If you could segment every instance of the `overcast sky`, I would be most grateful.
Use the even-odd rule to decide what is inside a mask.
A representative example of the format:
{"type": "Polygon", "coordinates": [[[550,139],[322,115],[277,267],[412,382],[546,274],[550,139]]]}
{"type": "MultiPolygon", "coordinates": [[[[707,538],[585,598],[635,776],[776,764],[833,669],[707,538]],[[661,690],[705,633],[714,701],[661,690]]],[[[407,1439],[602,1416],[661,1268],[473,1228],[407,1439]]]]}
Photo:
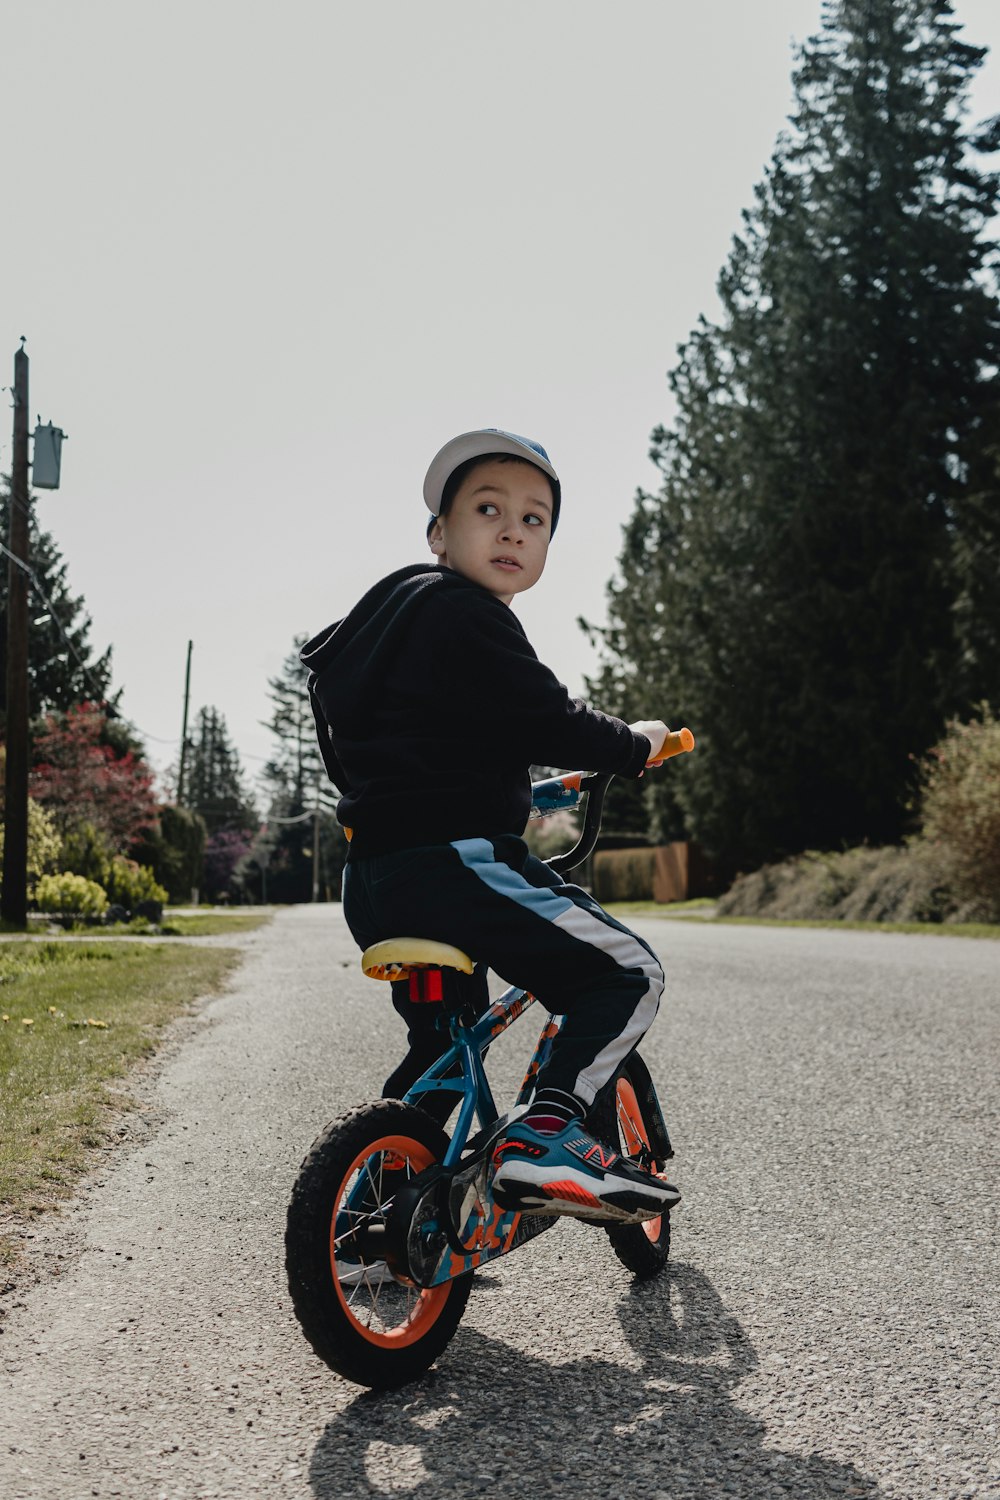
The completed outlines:
{"type": "MultiPolygon", "coordinates": [[[[714,281],[790,106],[791,44],[817,31],[821,0],[434,0],[344,4],[339,0],[179,0],[157,7],[132,0],[38,0],[5,8],[0,28],[0,93],[4,100],[4,231],[0,245],[0,380],[7,384],[21,333],[31,358],[31,411],[67,430],[61,491],[40,493],[38,509],[92,615],[95,651],[114,645],[114,682],[159,767],[177,755],[186,645],[193,638],[192,713],[207,703],[222,711],[251,776],[269,751],[267,685],[298,633],[319,631],[387,571],[424,558],[422,476],[435,449],[460,430],[500,425],[546,445],[563,479],[563,516],[542,583],[516,606],[537,651],[576,692],[595,661],[575,617],[604,618],[604,594],[637,486],[656,488],[648,434],[671,415],[665,375],[698,315],[715,313],[714,281]]],[[[1000,49],[998,0],[956,0],[967,40],[1000,49]]],[[[1000,111],[1000,65],[991,54],[975,87],[974,118],[1000,111]]],[[[0,468],[10,470],[10,414],[0,428],[0,468]]]]}

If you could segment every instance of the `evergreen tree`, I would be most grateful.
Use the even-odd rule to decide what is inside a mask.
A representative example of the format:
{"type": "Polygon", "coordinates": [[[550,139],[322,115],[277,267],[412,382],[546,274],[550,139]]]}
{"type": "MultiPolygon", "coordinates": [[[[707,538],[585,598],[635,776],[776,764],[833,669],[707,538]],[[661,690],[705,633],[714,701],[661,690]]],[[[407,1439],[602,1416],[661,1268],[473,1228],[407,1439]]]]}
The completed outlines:
{"type": "MultiPolygon", "coordinates": [[[[677,800],[676,761],[665,772],[659,769],[643,773],[642,779],[613,778],[606,794],[599,847],[621,847],[624,842],[642,839],[655,845],[685,838],[685,817],[677,800]]],[[[601,629],[581,617],[577,623],[601,654],[601,669],[585,683],[588,700],[605,712],[612,713],[628,722],[663,718],[662,690],[656,680],[640,679],[626,659],[628,640],[620,624],[601,629]]],[[[680,718],[673,719],[673,727],[680,727],[680,718]]]]}
{"type": "Polygon", "coordinates": [[[307,673],[298,656],[307,636],[298,635],[279,672],[268,684],[272,710],[266,725],[277,741],[262,774],[271,794],[266,835],[257,853],[267,860],[267,887],[270,900],[300,902],[312,900],[314,815],[320,809],[319,885],[322,896],[328,891],[339,899],[341,873],[346,856],[346,841],[334,814],[339,795],[329,781],[319,751],[314,720],[307,689],[307,673]]]}
{"type": "Polygon", "coordinates": [[[270,717],[264,726],[275,736],[276,744],[263,772],[264,779],[287,816],[314,807],[318,798],[322,806],[331,810],[336,806],[337,793],[328,780],[318,746],[315,724],[307,689],[307,673],[301,662],[299,653],[307,638],[304,633],[294,638],[292,649],[284,659],[280,672],[268,681],[268,694],[272,705],[270,717]]]}
{"type": "MultiPolygon", "coordinates": [[[[52,710],[65,711],[82,701],[107,701],[111,675],[111,647],[95,659],[89,641],[91,621],[85,611],[83,597],[71,594],[67,579],[67,567],[50,533],[40,530],[32,504],[29,525],[30,568],[39,586],[29,585],[29,714],[34,718],[52,710]]],[[[8,559],[0,555],[0,661],[6,660],[8,559]]],[[[0,540],[8,545],[10,494],[6,480],[0,490],[0,540]]],[[[0,670],[0,713],[5,714],[6,675],[0,670]]]]}
{"type": "Polygon", "coordinates": [[[156,823],[146,833],[132,852],[140,864],[151,867],[156,880],[167,889],[170,902],[187,904],[195,891],[205,889],[204,859],[206,848],[206,828],[203,819],[193,811],[173,805],[159,806],[156,823]]]}
{"type": "Polygon", "coordinates": [[[199,710],[188,752],[185,775],[184,803],[204,820],[209,836],[221,830],[256,830],[258,820],[252,797],[246,788],[237,750],[230,739],[224,716],[210,705],[199,710]]]}
{"type": "Polygon", "coordinates": [[[1000,704],[1000,503],[1000,401],[984,433],[984,445],[969,463],[967,491],[963,501],[961,526],[956,529],[955,544],[957,588],[955,615],[960,657],[957,679],[960,690],[955,699],[958,707],[986,702],[1000,704]]]}
{"type": "Polygon", "coordinates": [[[639,494],[611,590],[606,670],[620,685],[624,709],[691,723],[700,745],[689,763],[659,780],[678,795],[691,831],[714,851],[744,865],[800,848],[897,839],[903,830],[915,760],[973,697],[998,694],[996,577],[1000,574],[996,440],[1000,330],[991,247],[983,231],[997,204],[998,179],[976,164],[971,145],[994,145],[987,130],[973,142],[964,124],[966,86],[985,53],[961,40],[948,0],[827,0],[821,33],[802,48],[795,77],[797,106],[720,278],[721,320],[699,322],[669,380],[678,408],[673,428],[654,431],[652,455],[664,479],[658,496],[639,494]]]}

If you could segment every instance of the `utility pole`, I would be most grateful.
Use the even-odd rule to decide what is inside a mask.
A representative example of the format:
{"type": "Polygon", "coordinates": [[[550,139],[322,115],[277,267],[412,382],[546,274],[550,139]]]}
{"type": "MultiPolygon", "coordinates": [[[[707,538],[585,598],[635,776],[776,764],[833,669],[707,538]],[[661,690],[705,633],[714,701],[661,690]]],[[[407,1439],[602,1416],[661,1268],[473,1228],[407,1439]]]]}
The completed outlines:
{"type": "Polygon", "coordinates": [[[5,825],[2,895],[0,899],[0,917],[14,927],[25,928],[27,920],[28,770],[28,594],[29,534],[28,429],[29,393],[29,361],[21,338],[21,347],[14,355],[14,404],[9,541],[7,619],[5,825]]]}
{"type": "Polygon", "coordinates": [[[180,761],[178,777],[177,800],[178,806],[183,806],[185,767],[186,761],[191,665],[193,643],[189,640],[187,648],[187,656],[185,682],[180,761]]]}

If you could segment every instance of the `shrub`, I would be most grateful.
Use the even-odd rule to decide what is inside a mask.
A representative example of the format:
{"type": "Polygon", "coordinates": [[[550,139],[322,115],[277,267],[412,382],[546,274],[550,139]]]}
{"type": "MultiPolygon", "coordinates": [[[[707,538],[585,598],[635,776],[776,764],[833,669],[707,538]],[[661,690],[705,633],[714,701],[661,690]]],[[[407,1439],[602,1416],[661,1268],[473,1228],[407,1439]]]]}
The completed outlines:
{"type": "Polygon", "coordinates": [[[740,877],[720,900],[718,910],[720,916],[758,916],[789,920],[845,920],[942,922],[958,916],[958,905],[932,849],[918,839],[907,846],[878,848],[861,847],[834,853],[810,852],[740,877]]]}
{"type": "Polygon", "coordinates": [[[966,723],[950,722],[945,737],[929,754],[921,771],[921,834],[936,853],[952,889],[967,906],[966,915],[1000,918],[1000,722],[985,703],[977,720],[966,723]]]}
{"type": "Polygon", "coordinates": [[[106,883],[108,899],[134,913],[141,902],[153,902],[161,905],[167,901],[167,891],[157,882],[151,869],[119,856],[111,861],[106,883]]]}
{"type": "Polygon", "coordinates": [[[41,910],[63,915],[86,916],[101,916],[108,907],[108,899],[105,891],[100,885],[79,875],[66,872],[59,874],[42,876],[35,886],[35,900],[41,910]]]}
{"type": "Polygon", "coordinates": [[[719,903],[719,914],[799,919],[902,921],[1000,920],[1000,722],[984,703],[977,721],[949,723],[944,739],[928,754],[921,768],[920,832],[904,846],[875,849],[864,847],[833,853],[810,852],[739,878],[719,903]]]}
{"type": "Polygon", "coordinates": [[[252,841],[251,835],[244,830],[220,829],[212,834],[206,843],[204,855],[204,887],[207,898],[211,901],[226,900],[232,892],[234,874],[241,861],[245,860],[250,852],[252,841]]]}
{"type": "MultiPolygon", "coordinates": [[[[55,869],[60,857],[61,841],[54,820],[49,812],[33,799],[28,799],[27,860],[27,889],[30,896],[39,877],[55,869]]],[[[4,843],[4,823],[0,821],[0,871],[2,867],[4,843]]]]}
{"type": "Polygon", "coordinates": [[[167,892],[156,880],[153,870],[132,860],[113,853],[104,835],[92,824],[82,824],[64,839],[62,863],[65,871],[81,876],[103,888],[112,904],[133,912],[140,902],[151,901],[162,905],[167,899],[167,892]]]}
{"type": "Polygon", "coordinates": [[[107,837],[89,821],[80,824],[64,837],[61,856],[61,864],[64,871],[80,875],[103,886],[107,885],[113,852],[107,837]]]}

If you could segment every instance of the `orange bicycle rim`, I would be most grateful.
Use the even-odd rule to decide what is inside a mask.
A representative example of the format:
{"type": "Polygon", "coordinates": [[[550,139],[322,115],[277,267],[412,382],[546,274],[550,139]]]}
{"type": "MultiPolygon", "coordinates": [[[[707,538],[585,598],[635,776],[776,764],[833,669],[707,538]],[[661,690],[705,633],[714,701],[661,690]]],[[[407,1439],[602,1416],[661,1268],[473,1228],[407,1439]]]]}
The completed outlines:
{"type": "MultiPolygon", "coordinates": [[[[616,1113],[624,1141],[625,1153],[630,1156],[636,1156],[643,1148],[650,1149],[650,1144],[633,1085],[626,1077],[620,1077],[617,1083],[616,1113]]],[[[649,1241],[657,1242],[661,1234],[662,1220],[660,1216],[640,1224],[649,1241]]]]}
{"type": "Polygon", "coordinates": [[[402,1170],[408,1164],[416,1173],[432,1165],[436,1159],[426,1146],[410,1138],[395,1135],[383,1137],[366,1145],[350,1165],[340,1185],[333,1208],[330,1227],[330,1266],[336,1294],[344,1312],[359,1334],[369,1342],[380,1347],[398,1349],[415,1343],[425,1335],[429,1327],[437,1320],[452,1289],[450,1281],[428,1289],[414,1289],[413,1301],[405,1319],[394,1328],[383,1331],[372,1328],[359,1318],[357,1310],[349,1304],[337,1272],[335,1238],[337,1219],[348,1187],[355,1175],[371,1157],[381,1154],[397,1159],[395,1170],[402,1170]]]}

